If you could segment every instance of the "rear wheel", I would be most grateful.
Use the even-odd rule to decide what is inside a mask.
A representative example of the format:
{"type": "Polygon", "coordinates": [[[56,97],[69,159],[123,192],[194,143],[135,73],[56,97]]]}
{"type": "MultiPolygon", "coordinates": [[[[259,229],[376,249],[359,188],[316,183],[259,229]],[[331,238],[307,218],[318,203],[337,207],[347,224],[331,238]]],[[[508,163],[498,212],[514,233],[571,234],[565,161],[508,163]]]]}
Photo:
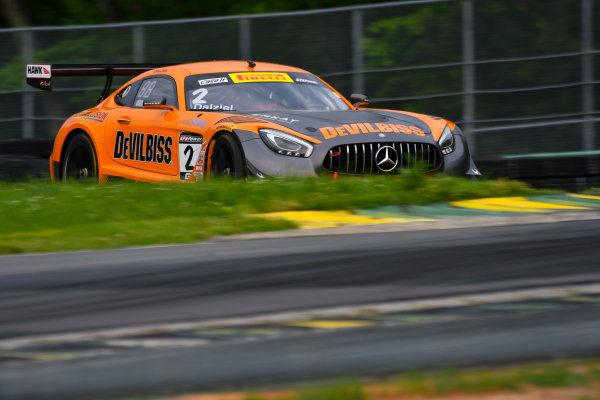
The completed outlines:
{"type": "Polygon", "coordinates": [[[211,160],[211,175],[221,177],[227,177],[240,178],[244,177],[244,165],[243,156],[238,144],[234,137],[230,134],[226,133],[216,139],[213,150],[211,160]]]}
{"type": "Polygon", "coordinates": [[[92,141],[88,135],[82,133],[75,136],[68,145],[64,153],[62,168],[62,178],[63,182],[67,182],[76,181],[80,182],[91,181],[98,181],[98,164],[96,152],[92,141]]]}

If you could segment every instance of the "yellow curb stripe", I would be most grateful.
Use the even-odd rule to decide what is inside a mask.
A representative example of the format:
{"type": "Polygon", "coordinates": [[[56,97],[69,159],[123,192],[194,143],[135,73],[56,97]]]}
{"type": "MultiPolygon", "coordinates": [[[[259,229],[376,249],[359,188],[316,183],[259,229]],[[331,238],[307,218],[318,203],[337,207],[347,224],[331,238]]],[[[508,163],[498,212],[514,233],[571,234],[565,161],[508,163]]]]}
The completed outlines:
{"type": "Polygon", "coordinates": [[[535,212],[542,213],[549,212],[548,210],[536,209],[532,208],[512,207],[495,205],[487,204],[487,203],[470,200],[465,201],[460,201],[450,202],[451,205],[456,207],[463,208],[476,209],[490,211],[516,212],[535,212]]]}
{"type": "Polygon", "coordinates": [[[308,321],[291,321],[285,324],[291,326],[312,328],[325,329],[339,329],[359,327],[370,326],[374,325],[374,322],[366,321],[347,321],[325,320],[312,320],[308,321]]]}
{"type": "Polygon", "coordinates": [[[492,198],[492,202],[499,205],[504,205],[511,206],[528,208],[545,209],[589,209],[586,207],[556,204],[540,202],[536,201],[532,201],[522,197],[508,197],[506,198],[492,198]]]}
{"type": "Polygon", "coordinates": [[[577,209],[588,209],[590,208],[584,207],[546,203],[528,200],[523,197],[502,197],[498,198],[486,198],[471,200],[452,202],[450,204],[457,207],[470,208],[498,211],[527,212],[546,212],[546,210],[577,209]]]}
{"type": "Polygon", "coordinates": [[[577,198],[588,199],[596,200],[600,201],[600,195],[592,195],[574,194],[566,194],[569,196],[577,198]]]}
{"type": "Polygon", "coordinates": [[[301,221],[314,222],[350,223],[357,224],[380,223],[381,220],[365,217],[352,215],[349,211],[344,211],[329,212],[323,211],[289,211],[291,212],[270,213],[272,216],[301,221]]]}
{"type": "Polygon", "coordinates": [[[355,215],[348,211],[289,211],[287,212],[280,212],[261,214],[258,216],[270,218],[281,218],[291,220],[299,223],[304,227],[308,228],[323,227],[333,227],[343,225],[356,225],[375,224],[422,221],[429,221],[432,219],[426,218],[374,218],[357,215],[355,215]]]}

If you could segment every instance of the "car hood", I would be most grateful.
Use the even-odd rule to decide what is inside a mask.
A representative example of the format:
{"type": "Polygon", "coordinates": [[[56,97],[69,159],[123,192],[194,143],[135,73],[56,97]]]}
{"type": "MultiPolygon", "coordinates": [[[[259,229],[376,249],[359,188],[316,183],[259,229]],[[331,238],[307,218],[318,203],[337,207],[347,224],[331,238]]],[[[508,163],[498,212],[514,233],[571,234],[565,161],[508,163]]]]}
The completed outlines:
{"type": "Polygon", "coordinates": [[[382,110],[350,110],[346,111],[265,111],[244,113],[244,115],[275,123],[294,130],[304,135],[323,141],[338,140],[347,136],[361,137],[361,140],[370,140],[366,137],[375,135],[380,137],[401,135],[402,140],[408,140],[407,135],[426,137],[432,134],[429,125],[415,116],[401,113],[382,110]]]}

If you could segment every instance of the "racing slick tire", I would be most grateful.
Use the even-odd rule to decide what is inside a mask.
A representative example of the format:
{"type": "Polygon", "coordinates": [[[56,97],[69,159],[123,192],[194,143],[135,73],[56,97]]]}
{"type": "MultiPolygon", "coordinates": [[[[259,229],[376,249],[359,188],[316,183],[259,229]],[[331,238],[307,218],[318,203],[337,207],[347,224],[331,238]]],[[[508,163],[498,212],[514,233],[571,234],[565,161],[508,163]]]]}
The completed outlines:
{"type": "Polygon", "coordinates": [[[221,177],[244,178],[244,159],[240,148],[235,138],[230,133],[224,133],[216,139],[213,150],[211,160],[211,176],[221,177]]]}
{"type": "Polygon", "coordinates": [[[76,181],[82,182],[89,181],[98,181],[98,160],[94,145],[90,137],[84,133],[79,133],[74,136],[68,145],[64,153],[62,165],[62,176],[61,178],[63,182],[76,181]]]}

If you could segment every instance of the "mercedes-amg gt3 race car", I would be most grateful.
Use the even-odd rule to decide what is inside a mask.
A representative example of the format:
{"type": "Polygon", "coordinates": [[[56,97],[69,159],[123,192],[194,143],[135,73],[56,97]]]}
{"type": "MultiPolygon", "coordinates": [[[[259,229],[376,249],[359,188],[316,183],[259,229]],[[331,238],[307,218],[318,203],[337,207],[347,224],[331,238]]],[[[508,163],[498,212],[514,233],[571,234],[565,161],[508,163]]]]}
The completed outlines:
{"type": "Polygon", "coordinates": [[[101,65],[85,64],[64,65],[30,64],[26,67],[27,82],[38,89],[51,90],[53,76],[84,75],[106,75],[107,81],[98,105],[67,118],[58,132],[50,159],[50,170],[53,181],[96,179],[100,181],[118,177],[141,181],[200,181],[212,175],[271,177],[298,175],[333,174],[365,175],[370,174],[395,174],[420,162],[428,170],[468,176],[480,175],[470,155],[464,135],[455,124],[444,119],[415,113],[367,108],[368,101],[365,95],[352,95],[349,101],[318,77],[302,69],[269,63],[246,61],[212,61],[169,66],[130,64],[101,65]],[[109,94],[113,75],[137,75],[113,94],[109,94]]]}

